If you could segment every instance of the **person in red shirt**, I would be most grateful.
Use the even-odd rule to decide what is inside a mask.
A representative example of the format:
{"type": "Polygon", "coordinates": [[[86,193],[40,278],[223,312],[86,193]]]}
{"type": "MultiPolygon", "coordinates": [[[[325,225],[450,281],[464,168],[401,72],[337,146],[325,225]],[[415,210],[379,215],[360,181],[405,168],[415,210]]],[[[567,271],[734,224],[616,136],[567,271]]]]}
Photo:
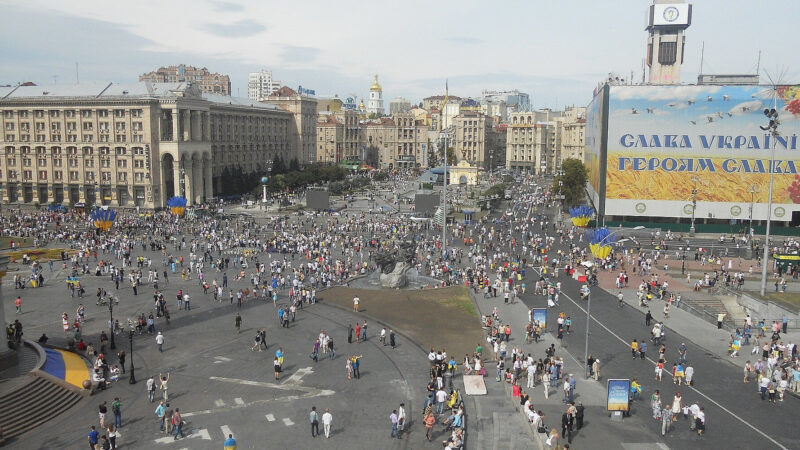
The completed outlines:
{"type": "Polygon", "coordinates": [[[16,314],[21,314],[21,311],[22,301],[20,296],[18,296],[15,301],[16,310],[16,314]]]}

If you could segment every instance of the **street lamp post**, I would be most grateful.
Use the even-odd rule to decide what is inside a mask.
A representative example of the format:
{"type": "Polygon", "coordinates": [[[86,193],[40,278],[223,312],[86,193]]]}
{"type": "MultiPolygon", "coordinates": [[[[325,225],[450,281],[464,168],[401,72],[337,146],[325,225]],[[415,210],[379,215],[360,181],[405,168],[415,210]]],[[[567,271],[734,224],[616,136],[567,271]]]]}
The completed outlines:
{"type": "MultiPolygon", "coordinates": [[[[772,208],[774,180],[774,170],[775,152],[777,141],[779,134],[777,130],[777,114],[775,113],[777,106],[777,92],[773,90],[773,103],[772,114],[774,114],[774,121],[770,121],[771,134],[772,138],[772,148],[769,166],[770,180],[769,185],[767,218],[762,266],[762,274],[760,294],[764,297],[766,293],[767,273],[767,266],[769,262],[769,244],[772,208]]],[[[767,109],[764,114],[768,114],[767,109]]]]}
{"type": "Polygon", "coordinates": [[[590,313],[591,301],[591,288],[587,288],[589,289],[589,294],[587,297],[587,311],[586,320],[585,345],[584,361],[585,369],[585,376],[587,380],[589,377],[589,371],[590,369],[588,365],[588,355],[589,333],[589,328],[591,317],[590,313]]]}
{"type": "Polygon", "coordinates": [[[689,241],[687,239],[685,247],[684,245],[681,252],[683,252],[682,257],[682,274],[685,274],[685,256],[689,245],[689,241]]]}
{"type": "Polygon", "coordinates": [[[179,170],[180,181],[179,179],[180,192],[180,196],[185,197],[185,170],[182,164],[179,170]]]}
{"type": "Polygon", "coordinates": [[[113,307],[113,300],[114,300],[113,296],[109,296],[108,306],[109,308],[110,320],[109,324],[110,332],[110,349],[116,349],[114,333],[113,307]]]}
{"type": "Polygon", "coordinates": [[[133,348],[134,336],[135,332],[132,328],[129,332],[130,350],[130,371],[129,384],[136,384],[135,373],[134,374],[133,348]]]}
{"type": "Polygon", "coordinates": [[[749,214],[749,223],[750,221],[749,229],[749,233],[751,245],[752,247],[752,240],[754,232],[753,227],[753,216],[754,202],[755,194],[760,192],[758,185],[752,184],[747,192],[751,194],[751,202],[749,214]]]}
{"type": "MultiPolygon", "coordinates": [[[[695,234],[695,216],[697,200],[697,195],[698,191],[696,185],[692,188],[692,211],[691,224],[689,233],[692,238],[695,234]]],[[[697,179],[693,179],[694,182],[697,179]]]]}

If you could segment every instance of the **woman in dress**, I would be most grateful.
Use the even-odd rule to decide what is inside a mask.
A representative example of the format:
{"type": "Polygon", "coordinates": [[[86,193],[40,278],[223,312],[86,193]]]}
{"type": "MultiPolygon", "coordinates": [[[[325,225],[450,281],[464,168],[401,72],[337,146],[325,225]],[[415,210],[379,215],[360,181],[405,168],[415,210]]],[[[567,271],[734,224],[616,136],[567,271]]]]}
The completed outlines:
{"type": "Polygon", "coordinates": [[[682,398],[680,392],[676,392],[676,393],[673,399],[671,411],[672,415],[672,422],[676,422],[679,414],[680,414],[682,406],[682,398]]]}
{"type": "Polygon", "coordinates": [[[62,315],[62,325],[64,332],[68,332],[70,330],[70,326],[68,314],[65,311],[62,315]]]}
{"type": "Polygon", "coordinates": [[[661,418],[661,399],[660,394],[658,389],[651,395],[651,407],[652,411],[653,419],[658,420],[661,418]]]}

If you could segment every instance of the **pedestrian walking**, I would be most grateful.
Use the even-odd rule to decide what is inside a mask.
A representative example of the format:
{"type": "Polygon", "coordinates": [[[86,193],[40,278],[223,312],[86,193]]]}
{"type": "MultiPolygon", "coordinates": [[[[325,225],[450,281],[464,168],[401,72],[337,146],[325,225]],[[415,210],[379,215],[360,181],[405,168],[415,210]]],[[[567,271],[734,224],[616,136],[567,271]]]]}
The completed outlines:
{"type": "Polygon", "coordinates": [[[148,394],[148,398],[151,403],[153,403],[155,395],[156,387],[154,376],[155,375],[151,375],[147,380],[146,383],[146,387],[148,394]]]}
{"type": "Polygon", "coordinates": [[[121,371],[123,374],[126,373],[125,368],[126,354],[124,350],[120,350],[117,355],[121,371]]]}
{"type": "Polygon", "coordinates": [[[398,421],[397,438],[401,440],[401,434],[404,430],[406,419],[406,413],[404,403],[400,403],[398,410],[398,421]]]}
{"type": "Polygon", "coordinates": [[[99,438],[99,432],[97,431],[95,426],[91,426],[87,436],[88,441],[90,446],[90,450],[96,450],[96,445],[98,444],[99,438]]]}
{"type": "Polygon", "coordinates": [[[314,439],[319,433],[319,416],[316,410],[316,406],[312,406],[311,411],[309,417],[311,428],[311,434],[314,439]]]}
{"type": "Polygon", "coordinates": [[[428,406],[425,411],[423,421],[426,428],[426,437],[428,441],[432,441],[433,431],[433,427],[436,422],[436,419],[433,413],[431,406],[428,406]]]}
{"type": "Polygon", "coordinates": [[[238,312],[237,313],[235,317],[235,327],[237,331],[237,333],[240,333],[241,329],[242,318],[238,312]]]}
{"type": "Polygon", "coordinates": [[[16,314],[21,314],[22,303],[21,296],[18,296],[15,301],[16,310],[16,314]]]}
{"type": "Polygon", "coordinates": [[[165,339],[162,333],[162,332],[159,331],[155,339],[159,352],[163,352],[163,346],[165,339]]]}
{"type": "Polygon", "coordinates": [[[393,410],[389,417],[391,428],[391,433],[390,437],[393,438],[398,437],[399,439],[398,428],[398,419],[397,410],[393,410]]]}
{"type": "Polygon", "coordinates": [[[274,374],[275,380],[278,380],[281,372],[281,364],[278,356],[275,356],[273,363],[274,367],[274,374]]]}
{"type": "Polygon", "coordinates": [[[179,408],[175,408],[175,412],[173,414],[172,418],[172,422],[174,433],[173,432],[174,440],[178,439],[179,434],[181,438],[185,437],[182,431],[182,427],[184,424],[182,417],[179,412],[179,408]]]}
{"type": "Polygon", "coordinates": [[[160,388],[163,392],[163,399],[165,402],[168,401],[168,384],[170,377],[170,373],[168,372],[164,377],[160,372],[159,376],[160,384],[160,388]]]}
{"type": "Polygon", "coordinates": [[[237,448],[237,443],[235,439],[233,437],[229,432],[228,437],[224,442],[223,445],[223,450],[236,450],[237,448]]]}
{"type": "Polygon", "coordinates": [[[326,438],[330,438],[330,432],[333,418],[329,408],[326,408],[326,410],[322,417],[322,419],[324,431],[326,438]]]}
{"type": "Polygon", "coordinates": [[[355,312],[359,312],[359,306],[360,298],[357,296],[356,295],[353,299],[353,311],[355,312]]]}
{"type": "Polygon", "coordinates": [[[114,422],[113,424],[115,428],[122,428],[121,409],[121,403],[119,397],[115,397],[113,402],[111,406],[112,408],[112,412],[114,416],[114,422]]]}

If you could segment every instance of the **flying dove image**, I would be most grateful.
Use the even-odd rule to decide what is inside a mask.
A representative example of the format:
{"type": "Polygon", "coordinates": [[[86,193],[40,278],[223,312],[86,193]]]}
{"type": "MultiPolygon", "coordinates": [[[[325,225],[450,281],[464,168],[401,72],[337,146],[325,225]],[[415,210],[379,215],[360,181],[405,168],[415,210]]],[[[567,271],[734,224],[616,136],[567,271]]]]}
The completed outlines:
{"type": "Polygon", "coordinates": [[[744,102],[734,105],[728,112],[729,116],[745,114],[754,111],[759,112],[762,107],[762,102],[759,100],[753,100],[751,101],[744,102]]]}

